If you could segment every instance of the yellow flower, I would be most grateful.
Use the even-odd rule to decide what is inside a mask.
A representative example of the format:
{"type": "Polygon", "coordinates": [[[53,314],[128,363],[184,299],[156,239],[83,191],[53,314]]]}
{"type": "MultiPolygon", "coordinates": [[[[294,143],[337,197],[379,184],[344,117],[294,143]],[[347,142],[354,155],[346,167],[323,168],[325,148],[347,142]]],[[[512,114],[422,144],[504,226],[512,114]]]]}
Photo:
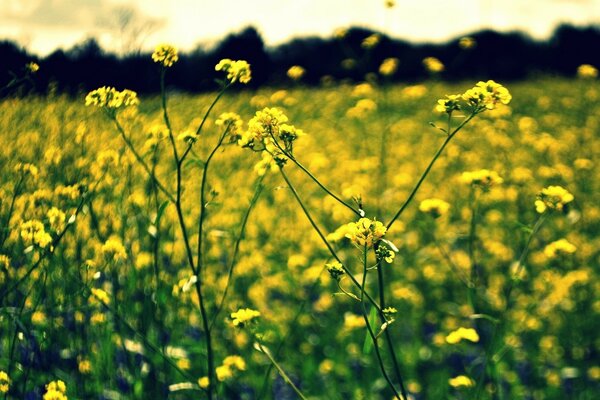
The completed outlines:
{"type": "Polygon", "coordinates": [[[233,367],[240,371],[244,371],[246,368],[246,364],[243,358],[237,355],[230,355],[232,356],[227,356],[223,361],[223,365],[230,367],[233,367]]]}
{"type": "Polygon", "coordinates": [[[159,44],[155,49],[154,53],[152,54],[152,58],[155,63],[159,63],[165,67],[171,67],[174,63],[178,61],[178,49],[172,45],[166,44],[159,44]]]}
{"type": "Polygon", "coordinates": [[[384,76],[390,76],[394,74],[397,70],[399,64],[399,60],[396,58],[386,58],[381,64],[379,68],[379,73],[384,76]]]}
{"type": "Polygon", "coordinates": [[[466,49],[470,49],[476,46],[476,42],[474,38],[470,37],[464,37],[459,40],[459,47],[466,50],[466,49]]]}
{"type": "Polygon", "coordinates": [[[353,243],[359,246],[365,246],[370,247],[381,239],[385,235],[387,228],[379,221],[375,220],[371,220],[368,218],[361,218],[355,223],[348,224],[349,231],[346,233],[345,237],[349,238],[353,243]]]}
{"type": "Polygon", "coordinates": [[[479,342],[479,336],[476,330],[471,328],[465,328],[461,327],[447,335],[446,342],[450,344],[455,344],[459,343],[463,339],[468,340],[472,342],[479,342]]]}
{"type": "Polygon", "coordinates": [[[216,71],[221,71],[227,73],[227,79],[230,83],[234,83],[238,81],[246,85],[251,79],[251,74],[250,65],[247,61],[241,60],[222,59],[215,67],[216,71]]]}
{"type": "Polygon", "coordinates": [[[578,67],[577,72],[577,76],[581,78],[588,79],[593,79],[597,77],[598,77],[598,69],[595,67],[589,64],[583,64],[578,67]]]}
{"type": "Polygon", "coordinates": [[[362,41],[361,46],[366,49],[371,49],[375,47],[380,42],[381,38],[379,34],[375,33],[367,37],[362,41]]]}
{"type": "Polygon", "coordinates": [[[426,69],[431,73],[439,73],[445,70],[445,66],[444,65],[438,58],[434,57],[426,57],[422,62],[426,69]]]}
{"type": "Polygon", "coordinates": [[[461,95],[446,95],[446,98],[438,100],[435,110],[438,112],[451,114],[454,110],[460,110],[460,105],[459,101],[461,100],[461,95]]]}
{"type": "Polygon", "coordinates": [[[544,249],[544,253],[548,258],[552,258],[556,257],[561,254],[571,254],[575,253],[577,249],[576,246],[571,243],[565,239],[561,239],[551,243],[547,245],[544,249]]]}
{"type": "Polygon", "coordinates": [[[304,75],[306,70],[302,67],[297,65],[293,65],[295,66],[290,67],[287,72],[287,76],[291,79],[296,81],[301,79],[304,75]]]}
{"type": "Polygon", "coordinates": [[[459,375],[459,376],[449,379],[449,385],[456,388],[463,387],[473,387],[475,383],[472,379],[468,377],[463,375],[459,375]]]}
{"type": "Polygon", "coordinates": [[[0,370],[0,393],[6,393],[9,391],[10,385],[10,379],[8,375],[5,371],[0,370]]]}
{"type": "Polygon", "coordinates": [[[204,376],[198,379],[198,385],[203,389],[205,389],[209,387],[210,381],[208,377],[206,376],[204,376]]]}
{"type": "Polygon", "coordinates": [[[21,230],[20,235],[23,240],[27,243],[36,245],[43,249],[52,243],[52,237],[45,230],[44,224],[38,220],[28,220],[30,221],[23,222],[20,227],[21,230]]]}
{"type": "Polygon", "coordinates": [[[134,106],[139,104],[139,100],[137,97],[137,93],[127,89],[119,91],[112,87],[105,86],[89,92],[86,96],[85,101],[86,106],[90,106],[90,105],[113,110],[123,107],[134,106]]]}
{"type": "Polygon", "coordinates": [[[78,365],[78,369],[80,373],[84,374],[88,374],[92,371],[92,367],[91,362],[87,359],[80,359],[78,365]]]}
{"type": "Polygon", "coordinates": [[[467,172],[463,172],[461,176],[461,180],[463,183],[480,186],[486,188],[499,184],[503,183],[503,179],[499,176],[497,172],[485,169],[475,171],[467,172]]]}
{"type": "Polygon", "coordinates": [[[490,110],[495,108],[498,103],[509,104],[512,98],[512,96],[506,88],[492,80],[488,80],[487,82],[480,81],[473,88],[466,91],[462,96],[462,97],[467,103],[476,108],[482,110],[486,109],[490,110]]]}
{"type": "Polygon", "coordinates": [[[67,388],[64,382],[60,380],[52,381],[46,385],[46,392],[43,397],[43,400],[67,400],[66,392],[67,388]]]}
{"type": "Polygon", "coordinates": [[[115,261],[119,261],[127,259],[127,253],[125,248],[120,240],[116,237],[112,237],[107,240],[103,245],[101,249],[102,252],[106,257],[115,261]]]}
{"type": "Polygon", "coordinates": [[[419,210],[424,213],[429,214],[434,218],[437,218],[447,213],[450,207],[450,204],[440,199],[434,198],[426,199],[421,202],[419,206],[419,210]]]}
{"type": "Polygon", "coordinates": [[[25,67],[27,71],[28,71],[31,73],[36,73],[39,69],[40,68],[38,64],[34,62],[28,62],[25,67]]]}
{"type": "Polygon", "coordinates": [[[230,143],[237,142],[241,137],[242,133],[243,123],[239,115],[235,113],[231,112],[226,112],[219,115],[215,122],[215,125],[228,129],[228,133],[230,138],[230,143]]]}
{"type": "Polygon", "coordinates": [[[110,304],[110,298],[107,292],[101,289],[96,288],[92,288],[91,291],[92,296],[90,296],[90,303],[95,304],[98,302],[104,303],[106,305],[110,304]]]}
{"type": "Polygon", "coordinates": [[[231,313],[232,322],[234,326],[244,327],[248,323],[252,322],[252,321],[260,316],[260,312],[249,308],[239,309],[237,312],[231,313]]]}
{"type": "Polygon", "coordinates": [[[548,186],[539,193],[535,202],[536,211],[539,213],[543,213],[547,210],[552,210],[563,211],[566,205],[574,200],[574,196],[565,189],[560,186],[548,186]]]}
{"type": "Polygon", "coordinates": [[[336,280],[339,280],[341,276],[345,274],[345,271],[342,264],[340,262],[334,261],[336,262],[329,263],[325,265],[332,278],[336,280]]]}

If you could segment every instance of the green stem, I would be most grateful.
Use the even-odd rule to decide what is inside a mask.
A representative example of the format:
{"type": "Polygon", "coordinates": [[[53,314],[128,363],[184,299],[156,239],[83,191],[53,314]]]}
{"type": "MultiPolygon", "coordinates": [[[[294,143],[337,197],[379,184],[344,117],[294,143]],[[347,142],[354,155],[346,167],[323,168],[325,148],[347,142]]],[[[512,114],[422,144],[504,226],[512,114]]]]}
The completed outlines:
{"type": "Polygon", "coordinates": [[[292,381],[283,369],[275,360],[270,353],[270,351],[265,347],[257,340],[256,345],[258,350],[265,354],[278,371],[281,376],[284,380],[294,391],[301,399],[306,400],[306,398],[296,385],[292,381]]]}

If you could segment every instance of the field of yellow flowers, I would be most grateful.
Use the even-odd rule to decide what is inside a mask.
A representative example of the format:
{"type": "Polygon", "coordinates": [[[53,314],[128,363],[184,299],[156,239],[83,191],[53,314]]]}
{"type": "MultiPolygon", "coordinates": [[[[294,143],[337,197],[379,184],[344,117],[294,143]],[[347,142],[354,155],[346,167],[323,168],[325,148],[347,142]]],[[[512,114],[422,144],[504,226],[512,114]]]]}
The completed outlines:
{"type": "MultiPolygon", "coordinates": [[[[0,103],[0,166],[0,399],[171,399],[206,398],[241,399],[388,399],[406,397],[414,399],[593,399],[600,392],[599,283],[600,249],[600,84],[597,80],[540,79],[486,88],[494,92],[494,103],[484,103],[474,82],[403,85],[329,83],[318,89],[301,87],[233,92],[193,96],[163,91],[163,96],[139,99],[134,93],[100,89],[75,100],[59,96],[6,99],[0,103]]],[[[225,60],[216,67],[226,73],[223,89],[250,79],[250,71],[238,61],[225,60]]],[[[174,63],[167,50],[154,56],[163,67],[156,79],[168,83],[168,67],[174,63]]]]}

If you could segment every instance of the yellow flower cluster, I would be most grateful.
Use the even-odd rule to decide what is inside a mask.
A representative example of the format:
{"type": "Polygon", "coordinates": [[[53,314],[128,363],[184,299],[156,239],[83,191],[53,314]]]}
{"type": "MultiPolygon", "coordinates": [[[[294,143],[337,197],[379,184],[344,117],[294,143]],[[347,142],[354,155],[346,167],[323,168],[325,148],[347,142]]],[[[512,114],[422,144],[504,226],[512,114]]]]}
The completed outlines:
{"type": "Polygon", "coordinates": [[[571,243],[565,239],[561,239],[548,244],[544,249],[544,254],[550,258],[554,258],[562,254],[571,254],[575,253],[577,249],[576,246],[571,243]]]}
{"type": "Polygon", "coordinates": [[[419,206],[419,210],[424,213],[429,214],[434,218],[438,218],[443,215],[446,214],[450,207],[450,204],[443,200],[435,198],[429,198],[431,199],[426,199],[421,202],[419,206]]]}
{"type": "Polygon", "coordinates": [[[240,371],[244,371],[246,368],[246,364],[243,358],[236,355],[226,357],[223,361],[223,364],[215,369],[216,376],[219,381],[224,381],[230,379],[234,377],[235,372],[240,371]]]}
{"type": "Polygon", "coordinates": [[[165,67],[171,67],[174,63],[178,61],[179,57],[178,56],[178,49],[172,45],[166,44],[159,44],[155,49],[152,55],[152,58],[155,63],[159,63],[165,67]]]}
{"type": "Polygon", "coordinates": [[[362,40],[361,46],[365,49],[371,49],[378,45],[381,39],[380,35],[376,33],[374,33],[362,40]]]}
{"type": "Polygon", "coordinates": [[[291,79],[296,81],[301,79],[305,74],[306,70],[302,67],[297,65],[293,65],[295,66],[290,67],[287,72],[287,76],[291,79]]]}
{"type": "Polygon", "coordinates": [[[384,76],[390,76],[394,74],[397,70],[398,68],[399,62],[398,58],[385,58],[379,67],[379,73],[384,76]]]}
{"type": "Polygon", "coordinates": [[[231,112],[226,112],[219,115],[215,122],[215,125],[223,128],[228,129],[228,134],[230,138],[230,142],[236,142],[242,137],[243,124],[242,120],[238,114],[231,112]]]}
{"type": "Polygon", "coordinates": [[[329,263],[325,265],[329,273],[333,279],[338,280],[342,277],[341,276],[345,274],[345,271],[342,264],[341,263],[336,261],[336,262],[329,263]]]}
{"type": "Polygon", "coordinates": [[[498,103],[509,104],[512,98],[511,94],[509,93],[508,89],[492,80],[488,80],[487,82],[480,81],[473,88],[466,91],[462,96],[462,97],[468,104],[477,109],[486,109],[490,110],[495,109],[498,103]]]}
{"type": "Polygon", "coordinates": [[[41,221],[37,220],[30,220],[23,222],[20,226],[20,235],[24,242],[31,244],[35,244],[41,248],[45,248],[52,242],[52,238],[50,234],[45,231],[45,226],[41,221]]]}
{"type": "Polygon", "coordinates": [[[8,375],[5,371],[0,370],[0,393],[6,393],[9,391],[10,385],[10,379],[8,375]]]}
{"type": "Polygon", "coordinates": [[[574,200],[574,196],[561,186],[548,186],[539,193],[535,202],[536,211],[541,214],[548,210],[552,210],[563,211],[566,205],[574,200]]]}
{"type": "Polygon", "coordinates": [[[422,62],[425,68],[431,73],[439,73],[445,70],[445,66],[444,65],[438,58],[434,57],[426,57],[422,62]]]}
{"type": "Polygon", "coordinates": [[[110,297],[107,292],[101,289],[96,288],[92,288],[91,291],[92,296],[90,296],[90,303],[95,304],[99,302],[106,304],[104,305],[109,305],[110,303],[110,297]]]}
{"type": "Polygon", "coordinates": [[[104,86],[88,93],[85,99],[86,106],[93,106],[110,109],[117,109],[123,107],[134,106],[139,104],[139,100],[136,92],[126,89],[122,91],[118,91],[113,87],[104,86]]]}
{"type": "Polygon", "coordinates": [[[451,114],[453,111],[460,110],[460,102],[463,96],[459,95],[446,95],[446,98],[438,100],[435,110],[438,112],[451,114]]]}
{"type": "Polygon", "coordinates": [[[250,65],[247,61],[241,60],[222,59],[215,67],[215,71],[222,71],[227,73],[227,79],[230,83],[234,83],[238,81],[246,85],[251,79],[251,74],[250,65]]]}
{"type": "Polygon", "coordinates": [[[470,37],[466,36],[468,37],[462,37],[459,41],[459,47],[466,50],[473,48],[476,46],[476,42],[474,38],[470,37]]]}
{"type": "Polygon", "coordinates": [[[237,312],[231,313],[232,323],[234,326],[243,328],[244,326],[260,316],[260,312],[249,308],[239,309],[237,312]]]}
{"type": "Polygon", "coordinates": [[[68,400],[68,397],[66,395],[67,388],[64,382],[60,380],[52,381],[46,385],[46,392],[43,396],[43,400],[68,400]]]}
{"type": "Polygon", "coordinates": [[[66,219],[65,213],[56,207],[52,207],[47,213],[46,215],[51,228],[58,232],[64,228],[64,224],[66,219]]]}
{"type": "Polygon", "coordinates": [[[593,79],[598,77],[598,69],[595,67],[589,64],[583,64],[578,67],[577,72],[577,76],[581,78],[588,79],[593,79]]]}
{"type": "Polygon", "coordinates": [[[38,69],[40,68],[38,64],[34,62],[28,62],[25,67],[27,71],[28,71],[31,73],[35,73],[40,70],[38,69]]]}
{"type": "Polygon", "coordinates": [[[503,178],[500,177],[497,172],[485,169],[480,170],[467,172],[463,172],[461,176],[461,181],[467,184],[480,186],[486,188],[503,183],[503,178]]]}
{"type": "Polygon", "coordinates": [[[449,382],[449,385],[456,388],[465,387],[472,387],[476,384],[475,383],[472,379],[464,375],[460,375],[453,378],[449,379],[448,384],[449,382]]]}
{"type": "Polygon", "coordinates": [[[105,257],[115,261],[119,261],[127,259],[127,254],[126,250],[121,241],[117,238],[113,237],[108,239],[102,246],[101,250],[105,257]]]}
{"type": "Polygon", "coordinates": [[[28,174],[35,178],[38,176],[39,172],[38,168],[34,165],[29,163],[18,163],[15,167],[15,172],[20,172],[24,174],[28,174]]]}
{"type": "Polygon", "coordinates": [[[376,243],[385,235],[387,228],[379,221],[366,218],[361,218],[355,223],[351,223],[347,225],[348,231],[345,235],[346,238],[350,239],[352,243],[362,247],[363,246],[372,247],[374,243],[376,243]]]}
{"type": "Polygon", "coordinates": [[[455,344],[459,343],[462,339],[468,340],[472,342],[479,342],[479,336],[476,330],[471,328],[465,328],[461,327],[456,330],[450,333],[446,337],[446,342],[450,344],[455,344]]]}

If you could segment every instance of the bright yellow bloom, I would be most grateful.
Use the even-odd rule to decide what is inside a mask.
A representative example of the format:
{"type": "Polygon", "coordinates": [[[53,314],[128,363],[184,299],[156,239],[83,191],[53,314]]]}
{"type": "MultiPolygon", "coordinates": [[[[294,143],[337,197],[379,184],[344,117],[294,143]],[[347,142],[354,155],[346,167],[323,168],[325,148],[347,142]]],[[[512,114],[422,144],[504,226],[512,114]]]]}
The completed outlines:
{"type": "Polygon", "coordinates": [[[66,218],[66,214],[54,206],[46,213],[50,227],[56,231],[60,231],[63,229],[66,218]]]}
{"type": "Polygon", "coordinates": [[[127,89],[120,91],[117,90],[113,87],[104,86],[88,93],[85,100],[86,107],[90,105],[114,110],[123,107],[134,106],[139,104],[139,100],[137,97],[137,93],[127,89]]]}
{"type": "Polygon", "coordinates": [[[336,262],[329,263],[325,265],[328,271],[333,279],[339,280],[341,276],[345,274],[345,271],[342,264],[340,262],[334,261],[336,262]]]}
{"type": "Polygon", "coordinates": [[[5,371],[0,370],[0,393],[6,393],[9,391],[10,385],[10,379],[8,375],[5,371]]]}
{"type": "Polygon", "coordinates": [[[303,67],[297,65],[293,65],[295,66],[290,67],[287,72],[287,76],[291,79],[296,81],[301,79],[304,75],[306,71],[303,67]]]}
{"type": "Polygon", "coordinates": [[[215,67],[216,71],[221,71],[227,73],[227,79],[230,83],[234,83],[238,81],[246,85],[251,79],[251,74],[250,65],[247,61],[241,60],[222,59],[215,67]]]}
{"type": "Polygon", "coordinates": [[[535,202],[536,211],[539,213],[543,213],[547,210],[552,210],[563,211],[565,206],[566,205],[574,200],[574,196],[565,189],[560,186],[550,186],[545,188],[539,193],[535,202]]]}
{"type": "Polygon", "coordinates": [[[239,371],[244,371],[246,368],[246,364],[243,358],[237,355],[230,355],[232,356],[227,356],[223,361],[223,365],[237,369],[239,371]]]}
{"type": "Polygon", "coordinates": [[[575,253],[577,249],[576,246],[571,243],[565,239],[561,239],[548,244],[544,249],[544,253],[547,257],[552,258],[562,254],[571,254],[575,253]]]}
{"type": "Polygon", "coordinates": [[[210,381],[208,377],[206,376],[204,376],[198,379],[198,385],[203,389],[205,389],[209,387],[210,381]]]}
{"type": "Polygon", "coordinates": [[[374,243],[378,242],[385,235],[387,228],[379,221],[375,220],[371,220],[368,218],[361,218],[355,223],[348,224],[349,231],[346,233],[345,237],[349,238],[353,243],[359,246],[363,246],[372,247],[374,243]]]}
{"type": "Polygon", "coordinates": [[[155,63],[159,63],[165,67],[171,67],[174,63],[178,61],[178,49],[172,45],[166,44],[159,44],[155,49],[154,53],[152,54],[152,58],[155,63]]]}
{"type": "Polygon", "coordinates": [[[445,66],[444,65],[438,58],[434,57],[426,57],[422,62],[426,69],[431,73],[439,73],[445,70],[445,66]]]}
{"type": "Polygon", "coordinates": [[[248,323],[259,317],[261,312],[248,308],[244,309],[239,309],[237,312],[231,313],[232,322],[234,326],[244,327],[248,323]]]}
{"type": "Polygon", "coordinates": [[[479,109],[486,109],[490,110],[495,108],[498,103],[509,104],[512,98],[512,96],[506,88],[492,80],[488,80],[487,82],[480,81],[473,88],[466,91],[461,97],[470,105],[479,109]]]}
{"type": "Polygon", "coordinates": [[[38,64],[34,62],[28,62],[25,67],[27,71],[28,71],[31,73],[36,73],[39,69],[40,68],[38,64]]]}
{"type": "Polygon", "coordinates": [[[228,133],[230,138],[230,142],[234,142],[238,141],[241,137],[243,128],[243,122],[239,115],[233,112],[226,112],[219,115],[214,124],[217,126],[223,127],[229,130],[228,133]]]}
{"type": "Polygon", "coordinates": [[[20,227],[21,230],[20,235],[25,242],[29,244],[34,244],[42,248],[46,247],[52,243],[52,237],[45,230],[44,224],[38,220],[28,220],[30,221],[23,222],[20,227]]]}
{"type": "Polygon", "coordinates": [[[125,248],[120,240],[116,237],[112,237],[107,240],[103,245],[101,249],[103,254],[108,258],[115,261],[119,261],[127,259],[127,253],[125,248]]]}
{"type": "Polygon", "coordinates": [[[449,379],[449,385],[456,388],[463,387],[473,387],[476,383],[469,377],[462,375],[457,376],[457,377],[449,379]]]}
{"type": "Polygon", "coordinates": [[[435,110],[438,112],[451,114],[454,110],[460,110],[460,105],[461,95],[446,95],[446,98],[438,100],[435,110]]]}
{"type": "Polygon", "coordinates": [[[90,296],[90,301],[92,304],[96,304],[98,302],[104,303],[105,305],[109,305],[110,303],[110,297],[107,292],[101,289],[96,288],[92,288],[91,291],[92,296],[90,296]]]}
{"type": "Polygon", "coordinates": [[[419,210],[424,213],[429,214],[435,218],[437,218],[447,213],[450,207],[450,204],[440,199],[434,198],[426,199],[421,202],[419,206],[419,210]]]}
{"type": "Polygon", "coordinates": [[[67,388],[64,382],[60,380],[56,381],[52,381],[46,385],[46,392],[43,396],[43,400],[68,400],[66,393],[67,388]]]}
{"type": "Polygon", "coordinates": [[[583,64],[578,67],[577,72],[577,76],[581,78],[588,79],[593,79],[598,77],[598,69],[595,67],[589,64],[583,64]]]}
{"type": "Polygon", "coordinates": [[[379,68],[379,73],[384,76],[390,76],[394,74],[397,70],[398,68],[399,62],[398,58],[386,58],[381,64],[379,68]]]}
{"type": "Polygon", "coordinates": [[[471,328],[465,328],[461,327],[456,330],[448,334],[446,338],[446,342],[450,344],[455,344],[459,343],[462,339],[468,340],[472,342],[479,342],[479,336],[476,330],[471,328]]]}
{"type": "Polygon", "coordinates": [[[24,174],[28,174],[32,176],[33,178],[37,178],[39,172],[38,168],[34,165],[29,163],[18,163],[15,167],[15,172],[20,172],[24,174]]]}
{"type": "Polygon", "coordinates": [[[485,169],[480,170],[467,172],[463,172],[461,176],[461,180],[463,183],[480,186],[486,188],[499,184],[503,183],[503,178],[500,177],[497,172],[485,169]]]}
{"type": "Polygon", "coordinates": [[[375,47],[380,42],[381,38],[379,34],[375,33],[367,37],[362,41],[361,46],[366,49],[370,49],[375,47]]]}

